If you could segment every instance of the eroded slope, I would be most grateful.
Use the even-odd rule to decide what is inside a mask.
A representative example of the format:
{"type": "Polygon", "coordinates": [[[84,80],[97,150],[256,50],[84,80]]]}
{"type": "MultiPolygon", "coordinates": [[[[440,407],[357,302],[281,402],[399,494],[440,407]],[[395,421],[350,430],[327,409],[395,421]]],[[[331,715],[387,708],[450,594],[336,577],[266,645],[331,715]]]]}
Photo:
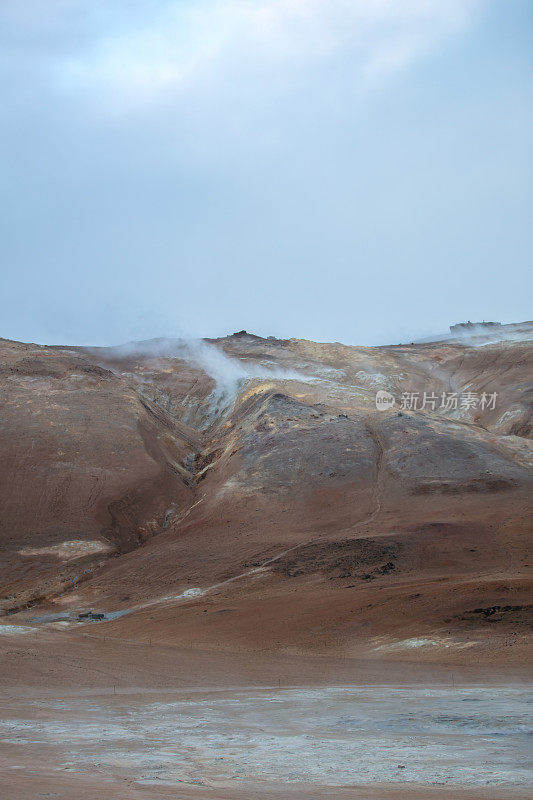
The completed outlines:
{"type": "Polygon", "coordinates": [[[531,346],[518,341],[476,348],[450,343],[374,348],[262,339],[244,334],[210,343],[242,366],[242,374],[220,387],[201,367],[159,346],[155,353],[84,352],[4,343],[4,433],[8,454],[6,537],[11,586],[6,605],[23,606],[30,591],[49,600],[38,610],[71,614],[91,606],[125,613],[92,629],[92,633],[197,647],[242,650],[359,654],[374,658],[416,656],[423,659],[503,659],[524,657],[530,598],[527,547],[528,527],[531,346]],[[401,394],[468,392],[497,392],[496,408],[398,410],[401,394]],[[76,540],[101,543],[111,549],[66,561],[48,549],[76,540]],[[399,402],[389,411],[376,411],[374,399],[378,388],[391,392],[399,402]],[[87,564],[83,582],[72,585],[73,577],[87,564]]]}

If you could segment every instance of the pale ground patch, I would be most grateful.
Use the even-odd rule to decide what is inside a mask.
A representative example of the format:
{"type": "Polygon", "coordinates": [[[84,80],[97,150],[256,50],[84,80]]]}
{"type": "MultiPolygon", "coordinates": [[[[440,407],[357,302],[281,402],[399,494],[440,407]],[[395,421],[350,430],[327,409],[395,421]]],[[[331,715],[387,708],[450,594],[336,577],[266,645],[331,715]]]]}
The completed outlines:
{"type": "Polygon", "coordinates": [[[417,637],[400,640],[392,640],[385,637],[381,637],[373,640],[374,649],[387,652],[394,652],[419,648],[445,648],[464,649],[475,646],[475,642],[463,642],[457,641],[451,638],[443,638],[439,637],[431,638],[417,637]]]}
{"type": "Polygon", "coordinates": [[[389,785],[444,786],[453,790],[500,787],[503,798],[506,788],[533,786],[528,735],[531,724],[525,687],[423,687],[373,686],[278,689],[193,690],[169,693],[156,701],[149,693],[100,697],[70,697],[50,699],[7,699],[0,728],[4,748],[12,754],[12,768],[34,775],[39,762],[74,779],[97,772],[105,780],[129,780],[133,785],[246,787],[247,783],[259,781],[264,788],[277,781],[292,789],[300,784],[311,785],[333,798],[332,787],[378,784],[389,785]]]}
{"type": "Polygon", "coordinates": [[[59,544],[46,547],[36,548],[25,548],[19,551],[20,555],[27,556],[44,556],[48,555],[55,556],[61,560],[73,560],[92,554],[110,552],[114,549],[107,543],[97,540],[69,540],[59,544]]]}
{"type": "Polygon", "coordinates": [[[23,635],[29,633],[35,633],[35,627],[17,625],[7,624],[0,624],[0,635],[23,635]]]}
{"type": "Polygon", "coordinates": [[[179,594],[165,596],[157,602],[163,602],[184,599],[193,598],[201,596],[206,592],[199,587],[194,587],[189,589],[188,589],[179,594]]]}

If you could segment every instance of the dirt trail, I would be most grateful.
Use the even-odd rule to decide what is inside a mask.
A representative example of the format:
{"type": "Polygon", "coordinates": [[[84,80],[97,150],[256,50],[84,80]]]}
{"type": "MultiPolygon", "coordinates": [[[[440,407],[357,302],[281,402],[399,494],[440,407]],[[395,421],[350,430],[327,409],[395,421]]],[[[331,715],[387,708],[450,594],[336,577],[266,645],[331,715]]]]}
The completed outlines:
{"type": "Polygon", "coordinates": [[[373,493],[375,508],[369,516],[355,525],[353,530],[358,530],[363,527],[366,527],[376,519],[380,513],[382,508],[383,478],[383,470],[384,448],[381,438],[375,427],[367,416],[364,420],[365,426],[376,447],[376,458],[375,477],[373,493]]]}

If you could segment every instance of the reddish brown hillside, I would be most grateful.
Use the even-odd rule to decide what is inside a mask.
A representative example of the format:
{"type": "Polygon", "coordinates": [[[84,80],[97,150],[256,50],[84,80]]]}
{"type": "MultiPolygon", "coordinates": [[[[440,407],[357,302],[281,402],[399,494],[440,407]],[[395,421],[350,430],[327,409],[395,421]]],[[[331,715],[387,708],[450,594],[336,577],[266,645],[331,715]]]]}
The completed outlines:
{"type": "Polygon", "coordinates": [[[42,347],[2,342],[2,400],[4,607],[24,619],[46,612],[72,616],[89,606],[123,614],[93,630],[100,634],[204,648],[341,654],[456,661],[521,659],[525,653],[531,597],[527,534],[530,490],[531,346],[523,342],[503,342],[477,347],[451,342],[380,348],[359,348],[294,340],[278,341],[242,334],[202,345],[203,350],[187,355],[172,341],[115,351],[42,347]],[[401,408],[401,396],[438,397],[435,407],[401,408]],[[379,389],[396,397],[395,407],[378,412],[374,400],[379,389]],[[443,395],[458,394],[457,408],[439,406],[443,395]],[[474,406],[460,403],[466,392],[479,397],[474,406]],[[492,408],[478,399],[496,393],[492,408]]]}

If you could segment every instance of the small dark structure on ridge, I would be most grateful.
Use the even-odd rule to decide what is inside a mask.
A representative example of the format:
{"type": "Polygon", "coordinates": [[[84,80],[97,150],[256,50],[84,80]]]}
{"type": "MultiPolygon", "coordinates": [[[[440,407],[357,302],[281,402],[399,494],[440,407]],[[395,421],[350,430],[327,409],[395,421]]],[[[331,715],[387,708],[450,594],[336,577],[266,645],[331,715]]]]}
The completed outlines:
{"type": "Polygon", "coordinates": [[[472,323],[474,322],[469,321],[465,323],[460,323],[450,326],[450,330],[452,333],[457,332],[469,331],[474,329],[485,328],[489,328],[487,329],[502,327],[501,323],[497,322],[485,322],[487,321],[472,323]]]}
{"type": "Polygon", "coordinates": [[[89,611],[78,614],[77,618],[79,621],[84,620],[101,621],[105,619],[105,614],[100,612],[96,613],[92,611],[89,611]]]}

